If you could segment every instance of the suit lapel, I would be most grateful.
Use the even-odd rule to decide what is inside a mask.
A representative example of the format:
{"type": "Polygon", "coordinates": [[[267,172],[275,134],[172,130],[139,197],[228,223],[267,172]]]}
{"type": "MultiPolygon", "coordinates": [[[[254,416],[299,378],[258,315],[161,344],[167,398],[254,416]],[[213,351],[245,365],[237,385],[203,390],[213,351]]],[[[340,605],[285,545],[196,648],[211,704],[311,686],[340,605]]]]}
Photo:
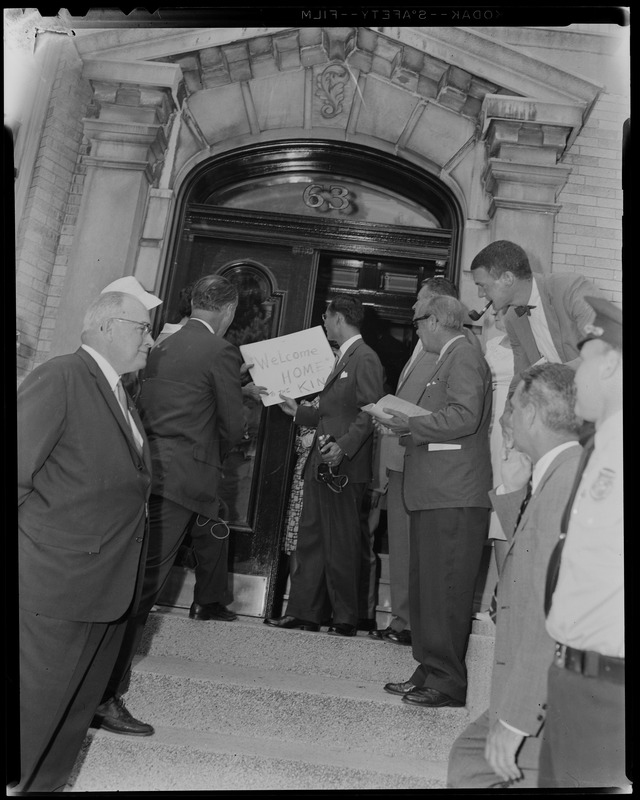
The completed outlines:
{"type": "Polygon", "coordinates": [[[336,363],[324,386],[325,391],[337,378],[343,371],[354,353],[364,340],[359,339],[349,347],[345,354],[342,355],[336,363]]]}
{"type": "Polygon", "coordinates": [[[534,278],[536,283],[541,300],[543,309],[552,341],[559,355],[565,360],[563,340],[558,317],[555,308],[553,295],[547,281],[544,276],[534,278]]]}
{"type": "MultiPolygon", "coordinates": [[[[519,528],[523,529],[528,523],[530,515],[540,493],[551,479],[558,468],[573,452],[573,447],[568,447],[557,455],[549,465],[532,495],[531,499],[526,508],[520,521],[519,528]]],[[[509,552],[514,544],[517,533],[515,531],[510,544],[509,552]]]]}
{"type": "Polygon", "coordinates": [[[425,385],[421,394],[417,401],[418,406],[429,385],[436,377],[439,372],[444,366],[460,343],[466,342],[466,338],[462,339],[458,339],[449,346],[440,360],[435,365],[433,370],[430,375],[426,376],[425,385]]]}
{"type": "Polygon", "coordinates": [[[396,390],[396,394],[406,382],[408,378],[413,372],[419,363],[425,358],[426,352],[423,348],[419,354],[407,368],[406,366],[401,375],[396,390]]]}
{"type": "Polygon", "coordinates": [[[518,316],[513,308],[508,311],[508,315],[505,319],[505,326],[510,325],[514,331],[517,339],[524,350],[529,361],[532,365],[540,359],[541,355],[538,349],[531,327],[528,315],[518,316]]]}
{"type": "MultiPolygon", "coordinates": [[[[104,374],[94,359],[81,348],[77,352],[84,361],[95,380],[98,388],[111,412],[116,420],[127,440],[128,445],[134,457],[139,458],[138,451],[133,437],[133,433],[125,418],[121,407],[104,374]]],[[[144,462],[150,471],[149,453],[145,435],[142,434],[144,462]]],[[[129,398],[129,408],[139,431],[143,429],[140,419],[129,398]]]]}

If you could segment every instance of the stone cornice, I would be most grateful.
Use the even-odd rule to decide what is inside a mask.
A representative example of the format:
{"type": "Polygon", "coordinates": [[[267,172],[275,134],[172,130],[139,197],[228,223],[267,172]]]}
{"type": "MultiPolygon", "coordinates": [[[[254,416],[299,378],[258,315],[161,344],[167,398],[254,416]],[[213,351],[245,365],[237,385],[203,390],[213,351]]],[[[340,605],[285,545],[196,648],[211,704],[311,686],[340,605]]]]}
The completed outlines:
{"type": "Polygon", "coordinates": [[[589,109],[603,90],[602,86],[524,54],[516,48],[503,44],[475,29],[448,27],[417,28],[413,27],[384,28],[383,32],[422,51],[472,72],[485,80],[495,83],[514,93],[544,100],[585,104],[589,109]]]}
{"type": "Polygon", "coordinates": [[[138,61],[129,61],[88,59],[84,61],[83,76],[93,83],[106,83],[133,84],[143,87],[149,87],[169,89],[174,100],[176,107],[180,107],[179,89],[183,79],[182,70],[178,64],[138,61]]]}
{"type": "Polygon", "coordinates": [[[514,97],[498,95],[484,97],[481,115],[483,137],[487,142],[490,156],[498,156],[503,145],[520,145],[553,149],[557,160],[559,160],[578,134],[583,123],[583,107],[564,103],[539,101],[533,98],[514,97]]]}

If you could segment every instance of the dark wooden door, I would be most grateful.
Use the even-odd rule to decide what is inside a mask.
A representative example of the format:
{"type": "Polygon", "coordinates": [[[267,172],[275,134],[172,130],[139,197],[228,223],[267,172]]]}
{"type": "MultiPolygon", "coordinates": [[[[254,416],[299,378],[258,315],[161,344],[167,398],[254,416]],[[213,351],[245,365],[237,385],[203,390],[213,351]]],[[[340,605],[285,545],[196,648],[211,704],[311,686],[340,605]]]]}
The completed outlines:
{"type": "MultiPolygon", "coordinates": [[[[335,292],[357,293],[365,303],[388,320],[411,330],[411,307],[420,280],[434,273],[447,274],[450,263],[450,231],[399,230],[367,223],[327,222],[321,224],[304,219],[191,205],[185,210],[164,291],[167,318],[176,315],[180,289],[204,275],[218,272],[236,283],[241,294],[237,313],[226,337],[237,344],[276,337],[319,324],[324,304],[335,292]],[[344,258],[355,257],[358,267],[344,265],[344,258]]],[[[227,459],[223,468],[222,496],[229,525],[235,609],[244,614],[260,616],[278,613],[286,581],[286,558],[281,545],[294,457],[294,425],[278,406],[266,407],[245,402],[249,436],[227,459]]]]}

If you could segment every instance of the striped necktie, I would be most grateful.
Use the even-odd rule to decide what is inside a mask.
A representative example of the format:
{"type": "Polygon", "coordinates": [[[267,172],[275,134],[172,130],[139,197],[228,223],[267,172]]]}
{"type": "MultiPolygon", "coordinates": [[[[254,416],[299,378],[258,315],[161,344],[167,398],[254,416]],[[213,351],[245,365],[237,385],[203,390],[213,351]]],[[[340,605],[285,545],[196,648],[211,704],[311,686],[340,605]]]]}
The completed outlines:
{"type": "MultiPolygon", "coordinates": [[[[530,500],[532,493],[532,481],[530,477],[527,486],[525,496],[520,507],[514,529],[514,537],[522,518],[530,500]]],[[[498,581],[495,586],[490,605],[489,613],[492,620],[495,624],[497,613],[497,599],[498,581]]]]}
{"type": "Polygon", "coordinates": [[[128,406],[128,398],[121,380],[119,380],[116,385],[116,395],[123,412],[125,419],[131,430],[133,439],[137,450],[140,455],[142,452],[142,447],[139,440],[139,432],[134,429],[135,424],[130,414],[128,406]]]}
{"type": "Polygon", "coordinates": [[[581,456],[572,488],[562,517],[560,529],[560,535],[550,558],[546,577],[544,610],[547,617],[551,606],[553,594],[557,584],[562,553],[565,542],[574,501],[585,469],[594,449],[594,437],[592,436],[585,444],[581,456]]]}

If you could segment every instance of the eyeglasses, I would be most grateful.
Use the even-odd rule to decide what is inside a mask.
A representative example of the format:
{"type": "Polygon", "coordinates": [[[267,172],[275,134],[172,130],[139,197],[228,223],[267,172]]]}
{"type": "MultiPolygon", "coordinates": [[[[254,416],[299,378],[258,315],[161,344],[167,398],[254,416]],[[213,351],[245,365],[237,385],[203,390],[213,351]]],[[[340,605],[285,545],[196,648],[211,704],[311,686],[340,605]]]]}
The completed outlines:
{"type": "Polygon", "coordinates": [[[413,325],[416,330],[418,329],[418,323],[423,320],[425,320],[432,316],[432,314],[426,314],[428,315],[421,316],[413,319],[413,325]]]}
{"type": "Polygon", "coordinates": [[[110,318],[111,320],[125,322],[136,325],[140,334],[144,336],[151,333],[152,327],[150,323],[146,322],[142,322],[120,318],[110,318]]]}

